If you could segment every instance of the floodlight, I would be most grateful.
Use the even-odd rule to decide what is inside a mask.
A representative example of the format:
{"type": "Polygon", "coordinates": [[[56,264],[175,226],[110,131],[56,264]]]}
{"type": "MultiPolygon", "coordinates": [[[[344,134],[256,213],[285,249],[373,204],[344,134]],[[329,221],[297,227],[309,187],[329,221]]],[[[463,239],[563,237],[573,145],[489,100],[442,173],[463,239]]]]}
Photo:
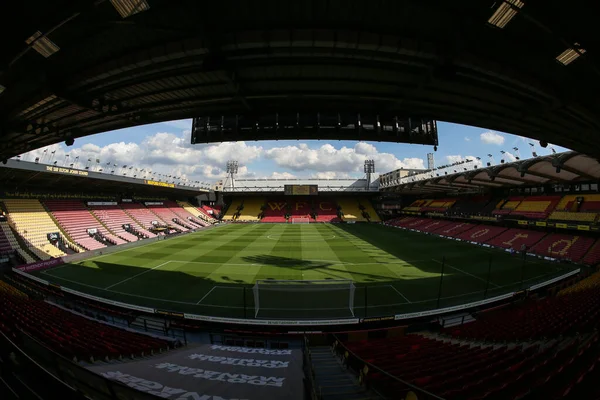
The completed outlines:
{"type": "Polygon", "coordinates": [[[524,3],[519,0],[504,0],[489,19],[488,23],[501,29],[505,27],[517,14],[519,10],[523,7],[524,3]]]}
{"type": "Polygon", "coordinates": [[[121,16],[123,18],[127,18],[140,12],[147,11],[150,7],[146,0],[110,0],[111,3],[121,16]]]}
{"type": "Polygon", "coordinates": [[[574,61],[582,55],[586,53],[586,50],[580,47],[578,43],[575,43],[573,47],[567,49],[560,54],[556,58],[557,61],[566,66],[574,61]]]}
{"type": "Polygon", "coordinates": [[[25,41],[27,45],[29,45],[40,54],[44,57],[47,58],[58,51],[60,48],[53,42],[45,36],[39,31],[38,31],[30,37],[25,41]]]}
{"type": "Polygon", "coordinates": [[[239,165],[238,161],[233,160],[229,160],[226,165],[227,169],[227,173],[232,174],[236,174],[238,173],[239,165]]]}

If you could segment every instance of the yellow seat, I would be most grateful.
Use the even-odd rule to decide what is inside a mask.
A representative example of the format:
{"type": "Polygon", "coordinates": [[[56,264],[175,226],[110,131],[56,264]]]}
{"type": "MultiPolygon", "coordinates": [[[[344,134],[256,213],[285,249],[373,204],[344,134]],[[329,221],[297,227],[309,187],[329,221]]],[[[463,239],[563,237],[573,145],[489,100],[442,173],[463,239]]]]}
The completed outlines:
{"type": "Polygon", "coordinates": [[[66,255],[64,252],[49,243],[47,237],[47,233],[60,232],[59,228],[54,222],[41,203],[36,199],[6,199],[1,201],[3,202],[8,212],[8,220],[17,232],[26,241],[29,248],[35,255],[44,260],[54,257],[58,257],[66,255]]]}

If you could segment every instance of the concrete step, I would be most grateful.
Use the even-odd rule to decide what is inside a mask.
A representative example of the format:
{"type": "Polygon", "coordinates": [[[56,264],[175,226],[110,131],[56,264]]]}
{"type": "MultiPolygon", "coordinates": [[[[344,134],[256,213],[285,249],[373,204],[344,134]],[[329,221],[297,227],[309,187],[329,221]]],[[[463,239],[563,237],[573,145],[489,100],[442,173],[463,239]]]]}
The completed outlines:
{"type": "Polygon", "coordinates": [[[364,388],[359,384],[355,376],[343,365],[336,355],[333,354],[330,347],[325,346],[311,348],[311,354],[312,364],[315,375],[315,382],[317,393],[321,394],[323,400],[370,400],[371,398],[364,388]]]}

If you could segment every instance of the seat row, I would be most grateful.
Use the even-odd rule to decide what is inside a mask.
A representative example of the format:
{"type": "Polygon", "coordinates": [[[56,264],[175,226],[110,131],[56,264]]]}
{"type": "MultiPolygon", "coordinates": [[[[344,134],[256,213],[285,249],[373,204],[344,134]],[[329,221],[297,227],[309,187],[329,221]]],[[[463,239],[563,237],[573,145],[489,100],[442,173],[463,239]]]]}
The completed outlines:
{"type": "Polygon", "coordinates": [[[71,359],[92,361],[97,360],[120,359],[124,357],[135,357],[148,355],[169,349],[169,345],[167,341],[123,330],[82,317],[61,309],[43,301],[28,299],[26,295],[5,282],[0,281],[0,301],[3,305],[0,309],[0,330],[16,338],[19,338],[19,331],[23,331],[59,353],[71,359]]]}
{"type": "Polygon", "coordinates": [[[404,211],[415,212],[441,212],[448,215],[497,216],[508,216],[523,217],[531,219],[549,219],[557,221],[574,222],[585,222],[589,223],[597,221],[600,214],[600,194],[586,194],[584,195],[567,195],[563,197],[556,195],[530,196],[513,196],[501,199],[494,199],[490,196],[469,196],[456,199],[419,199],[414,201],[410,205],[403,208],[404,211]]]}
{"type": "Polygon", "coordinates": [[[455,343],[413,335],[398,338],[346,343],[347,348],[368,363],[386,372],[381,374],[377,369],[362,368],[364,382],[388,398],[403,398],[410,389],[406,384],[389,376],[393,376],[446,399],[546,399],[561,398],[575,392],[581,392],[581,381],[590,382],[596,378],[592,373],[600,358],[600,351],[598,347],[598,333],[533,345],[484,345],[472,343],[455,343]]]}
{"type": "Polygon", "coordinates": [[[544,232],[515,228],[510,228],[481,224],[433,219],[418,217],[405,217],[385,222],[389,225],[445,236],[506,249],[513,249],[519,252],[524,245],[527,252],[558,259],[562,259],[589,264],[597,263],[600,259],[600,241],[590,237],[576,235],[552,233],[548,234],[544,232]]]}
{"type": "Polygon", "coordinates": [[[61,250],[49,244],[47,234],[61,231],[48,214],[42,205],[38,200],[22,199],[6,199],[1,201],[3,202],[8,212],[7,216],[18,235],[21,236],[28,247],[35,255],[44,260],[54,257],[59,257],[65,255],[61,250]]]}
{"type": "Polygon", "coordinates": [[[458,327],[448,328],[443,331],[454,337],[467,338],[490,341],[509,341],[532,340],[548,337],[591,331],[600,327],[600,292],[594,287],[583,290],[574,291],[562,296],[548,297],[539,301],[529,300],[522,304],[479,314],[476,321],[458,327]]]}

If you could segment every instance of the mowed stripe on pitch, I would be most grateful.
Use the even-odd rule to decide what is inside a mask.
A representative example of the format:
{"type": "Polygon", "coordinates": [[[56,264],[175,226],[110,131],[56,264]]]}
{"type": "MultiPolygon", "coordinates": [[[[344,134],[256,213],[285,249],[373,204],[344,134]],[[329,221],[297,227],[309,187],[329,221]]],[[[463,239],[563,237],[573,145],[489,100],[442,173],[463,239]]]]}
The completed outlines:
{"type": "MultiPolygon", "coordinates": [[[[50,271],[57,276],[95,286],[106,287],[132,277],[115,287],[116,291],[150,298],[189,302],[195,304],[215,285],[251,283],[256,279],[353,279],[359,283],[372,283],[379,285],[386,281],[393,281],[394,288],[415,303],[436,298],[439,288],[441,265],[430,258],[440,260],[445,254],[447,263],[473,275],[469,276],[450,267],[445,270],[443,297],[471,293],[484,287],[486,283],[472,276],[487,277],[489,250],[483,251],[480,247],[377,225],[312,225],[238,224],[186,235],[83,262],[89,266],[71,265],[50,271]],[[149,272],[144,272],[168,260],[167,264],[149,272]]],[[[520,281],[520,264],[515,266],[515,259],[498,250],[493,252],[492,282],[498,285],[520,281]]],[[[224,306],[241,304],[243,296],[233,295],[234,290],[215,290],[204,301],[224,306]]],[[[550,270],[547,263],[529,265],[524,272],[525,280],[550,270]]],[[[396,302],[400,296],[391,289],[380,293],[382,297],[377,303],[396,302]]],[[[377,288],[370,292],[370,301],[376,301],[377,288]]],[[[116,299],[112,291],[110,297],[116,299]]]]}

